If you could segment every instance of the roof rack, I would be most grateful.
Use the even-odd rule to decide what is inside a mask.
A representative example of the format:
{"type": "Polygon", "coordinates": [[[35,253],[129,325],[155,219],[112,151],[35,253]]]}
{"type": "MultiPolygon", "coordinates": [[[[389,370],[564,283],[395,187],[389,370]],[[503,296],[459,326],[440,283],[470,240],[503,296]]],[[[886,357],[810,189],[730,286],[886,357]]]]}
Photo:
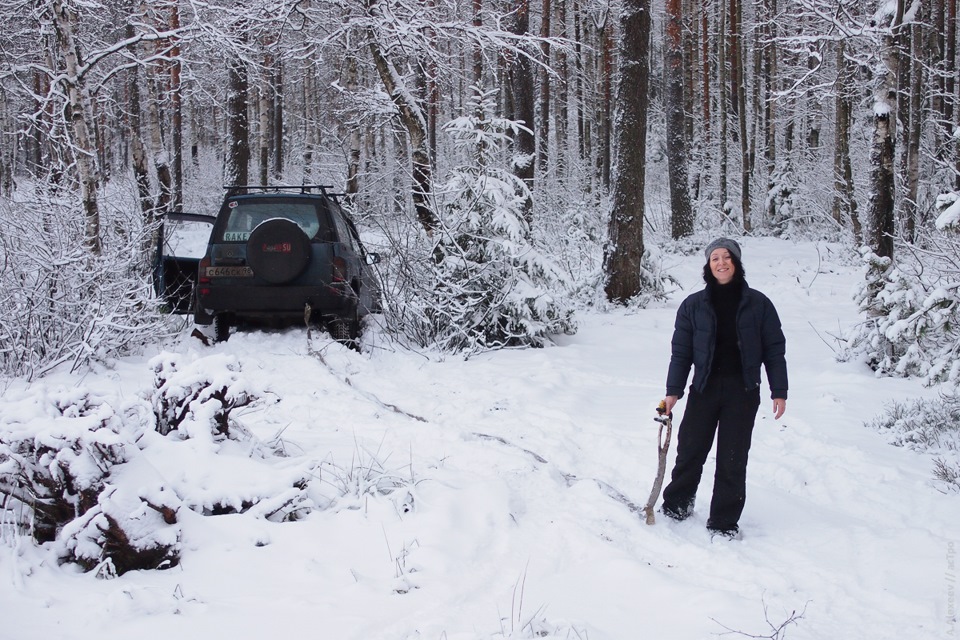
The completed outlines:
{"type": "Polygon", "coordinates": [[[337,195],[330,192],[334,187],[330,185],[312,184],[304,184],[302,185],[224,185],[224,189],[228,191],[228,195],[234,195],[253,191],[267,193],[265,192],[297,191],[303,194],[310,193],[316,190],[328,196],[337,195]]]}

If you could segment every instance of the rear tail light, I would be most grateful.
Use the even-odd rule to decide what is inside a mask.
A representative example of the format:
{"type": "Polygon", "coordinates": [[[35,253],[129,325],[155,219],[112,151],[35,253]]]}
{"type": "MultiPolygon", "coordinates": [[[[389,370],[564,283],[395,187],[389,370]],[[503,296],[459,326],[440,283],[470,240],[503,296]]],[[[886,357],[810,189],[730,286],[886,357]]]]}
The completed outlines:
{"type": "Polygon", "coordinates": [[[198,282],[210,284],[211,280],[207,275],[207,268],[211,265],[211,261],[209,257],[205,257],[200,260],[198,267],[198,282]]]}
{"type": "Polygon", "coordinates": [[[346,261],[341,257],[334,257],[332,263],[332,282],[346,282],[346,261]]]}
{"type": "Polygon", "coordinates": [[[198,264],[198,284],[200,285],[198,288],[198,294],[202,296],[209,295],[210,291],[209,285],[211,281],[210,277],[207,274],[207,268],[211,265],[211,261],[209,257],[203,257],[198,264]]]}

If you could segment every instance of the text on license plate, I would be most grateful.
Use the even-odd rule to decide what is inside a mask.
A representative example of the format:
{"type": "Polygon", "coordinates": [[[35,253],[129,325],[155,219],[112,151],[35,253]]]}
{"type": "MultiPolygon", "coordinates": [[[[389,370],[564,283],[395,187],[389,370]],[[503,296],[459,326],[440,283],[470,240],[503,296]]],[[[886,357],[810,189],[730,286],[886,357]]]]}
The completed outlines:
{"type": "Polygon", "coordinates": [[[206,277],[251,277],[254,275],[251,267],[247,266],[221,266],[217,267],[206,267],[206,277]]]}

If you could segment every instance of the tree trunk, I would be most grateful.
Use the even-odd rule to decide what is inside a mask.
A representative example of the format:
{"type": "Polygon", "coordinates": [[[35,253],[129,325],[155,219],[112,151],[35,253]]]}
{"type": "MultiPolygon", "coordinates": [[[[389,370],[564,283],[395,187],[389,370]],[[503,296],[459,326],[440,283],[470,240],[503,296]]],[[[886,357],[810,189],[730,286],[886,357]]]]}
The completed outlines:
{"type": "Polygon", "coordinates": [[[272,143],[273,154],[272,171],[275,179],[281,181],[284,167],[284,102],[283,83],[284,77],[282,59],[275,62],[272,75],[273,98],[271,124],[273,145],[272,143]]]}
{"type": "MultiPolygon", "coordinates": [[[[472,83],[478,90],[482,89],[483,83],[483,51],[481,43],[477,42],[473,44],[472,55],[472,83]]],[[[479,31],[483,25],[482,17],[483,5],[483,0],[473,0],[472,7],[473,11],[472,22],[473,26],[479,31]]]]}
{"type": "Polygon", "coordinates": [[[100,176],[96,153],[95,138],[91,129],[93,121],[90,115],[91,100],[84,77],[80,73],[81,56],[76,36],[78,21],[76,13],[62,0],[55,0],[52,4],[52,22],[64,68],[63,81],[67,95],[69,125],[72,135],[72,149],[81,190],[81,196],[85,222],[84,229],[84,245],[92,255],[100,255],[102,251],[99,207],[97,193],[100,176]]]}
{"type": "Polygon", "coordinates": [[[747,135],[746,84],[744,65],[744,52],[742,18],[742,4],[737,0],[731,0],[731,45],[733,56],[731,63],[732,72],[731,77],[732,99],[738,123],[738,134],[740,145],[741,173],[741,215],[743,230],[749,233],[752,229],[751,210],[751,177],[749,151],[749,143],[747,135]]]}
{"type": "MultiPolygon", "coordinates": [[[[777,14],[777,0],[764,0],[764,6],[765,22],[762,30],[766,40],[763,67],[763,91],[764,105],[763,109],[764,131],[764,151],[765,169],[768,180],[768,192],[774,188],[773,179],[776,168],[777,155],[776,118],[774,95],[778,70],[778,50],[774,38],[776,31],[775,19],[777,14]]],[[[767,220],[777,220],[776,198],[767,198],[768,206],[766,214],[767,220]]]]}
{"type": "MultiPolygon", "coordinates": [[[[349,142],[346,189],[346,193],[351,196],[359,193],[359,180],[361,157],[361,145],[362,141],[357,114],[351,114],[352,116],[347,124],[349,128],[348,136],[349,142]]],[[[356,56],[349,56],[346,61],[346,88],[349,95],[356,95],[359,89],[357,61],[356,56]]]]}
{"type": "MultiPolygon", "coordinates": [[[[143,118],[139,82],[138,67],[134,66],[128,72],[128,83],[127,87],[129,112],[128,119],[132,169],[134,174],[144,224],[149,227],[155,221],[154,208],[151,200],[149,171],[146,150],[143,142],[142,123],[143,118]]],[[[132,24],[127,24],[125,29],[126,37],[131,40],[136,33],[132,24]]],[[[151,240],[143,246],[144,250],[149,251],[154,244],[151,240]]]]}
{"type": "MultiPolygon", "coordinates": [[[[534,118],[534,98],[535,84],[531,60],[518,52],[513,52],[508,69],[508,75],[513,108],[510,119],[520,122],[524,127],[516,133],[514,142],[516,151],[514,174],[524,181],[532,194],[534,186],[536,142],[534,136],[536,125],[534,118]]],[[[508,30],[521,38],[529,35],[529,0],[513,0],[513,19],[508,30]]],[[[532,215],[532,203],[528,199],[524,204],[524,215],[529,222],[532,215]]]]}
{"type": "Polygon", "coordinates": [[[700,31],[701,37],[702,79],[702,97],[701,95],[703,114],[703,144],[705,148],[709,145],[711,133],[711,75],[712,71],[710,62],[709,13],[710,2],[703,2],[701,8],[701,27],[700,31]]]}
{"type": "Polygon", "coordinates": [[[643,291],[642,271],[646,142],[649,78],[649,38],[651,21],[649,0],[625,0],[621,15],[620,69],[617,102],[619,109],[616,130],[618,138],[616,146],[617,159],[612,196],[612,207],[609,230],[609,240],[604,262],[606,297],[612,302],[625,303],[643,291]]]}
{"type": "Polygon", "coordinates": [[[601,84],[600,89],[601,104],[600,109],[600,128],[598,137],[599,151],[598,159],[600,163],[599,168],[601,183],[606,190],[611,184],[611,157],[613,142],[612,119],[613,105],[612,98],[613,82],[614,46],[612,30],[610,24],[609,11],[604,13],[602,25],[600,29],[601,57],[600,80],[601,84]]]}
{"type": "Polygon", "coordinates": [[[172,176],[170,164],[170,158],[166,148],[166,143],[163,135],[160,103],[162,99],[154,71],[148,67],[146,71],[146,78],[148,94],[148,122],[150,137],[150,144],[154,167],[159,185],[159,191],[155,205],[157,215],[162,215],[170,211],[172,199],[172,176]]]}
{"type": "MultiPolygon", "coordinates": [[[[556,137],[558,141],[557,149],[558,157],[558,166],[566,167],[569,150],[568,131],[570,74],[568,64],[568,53],[566,47],[561,47],[556,51],[557,63],[557,71],[559,75],[557,82],[556,137]]],[[[558,36],[563,39],[568,39],[567,20],[567,0],[557,0],[558,15],[557,22],[560,30],[558,36]]]]}
{"type": "Polygon", "coordinates": [[[894,171],[897,106],[897,81],[899,38],[904,8],[904,0],[897,0],[895,14],[887,16],[890,21],[882,38],[879,55],[883,64],[875,96],[874,109],[874,129],[871,156],[870,239],[871,249],[879,256],[894,259],[895,176],[894,171]]]}
{"type": "Polygon", "coordinates": [[[666,5],[667,18],[666,29],[666,58],[664,62],[666,81],[666,140],[671,206],[671,223],[672,238],[677,239],[693,234],[693,215],[689,195],[687,141],[684,110],[683,33],[683,21],[681,0],[667,0],[666,5]]]}
{"type": "MultiPolygon", "coordinates": [[[[387,59],[378,41],[372,28],[368,32],[369,46],[376,68],[388,94],[394,102],[407,133],[412,166],[412,197],[417,218],[428,234],[432,234],[438,223],[431,201],[432,191],[432,166],[428,148],[427,124],[425,115],[419,105],[412,101],[412,93],[404,88],[402,78],[391,61],[387,59]]],[[[367,10],[372,13],[373,5],[368,3],[367,10]]]]}
{"type": "Polygon", "coordinates": [[[539,105],[540,117],[537,128],[537,167],[542,174],[548,170],[548,157],[550,134],[550,116],[551,76],[548,69],[552,69],[550,64],[551,50],[548,40],[551,36],[551,0],[542,0],[541,9],[541,22],[540,37],[542,38],[540,48],[541,62],[544,66],[540,71],[540,86],[539,105]]]}
{"type": "Polygon", "coordinates": [[[910,76],[908,108],[910,117],[903,119],[906,125],[906,160],[904,168],[904,185],[906,193],[903,200],[903,233],[909,242],[915,242],[919,214],[918,201],[920,142],[924,117],[922,101],[925,81],[925,76],[923,72],[924,65],[921,59],[923,46],[921,27],[919,23],[915,22],[910,25],[911,37],[910,76]]]}
{"type": "Polygon", "coordinates": [[[228,127],[230,136],[226,167],[226,180],[228,185],[247,185],[249,181],[249,163],[251,155],[249,137],[249,125],[247,107],[249,90],[246,63],[241,59],[231,56],[227,63],[228,69],[228,85],[227,108],[228,127]]]}
{"type": "Polygon", "coordinates": [[[848,218],[852,224],[855,240],[860,243],[863,239],[856,205],[849,144],[851,124],[853,91],[851,82],[853,71],[846,57],[845,41],[841,39],[837,44],[837,74],[835,106],[836,118],[835,129],[833,218],[841,225],[845,225],[848,218]]]}
{"type": "MultiPolygon", "coordinates": [[[[182,211],[184,183],[183,162],[183,102],[181,72],[182,62],[180,57],[181,49],[179,42],[179,36],[175,36],[175,41],[171,49],[170,86],[171,114],[172,172],[173,188],[171,209],[175,211],[182,211]]],[[[176,31],[180,29],[180,17],[178,3],[170,3],[170,29],[176,31]]]]}
{"type": "MultiPolygon", "coordinates": [[[[943,115],[948,128],[955,126],[954,119],[958,108],[957,81],[958,69],[957,65],[958,28],[958,6],[960,0],[946,0],[947,4],[946,11],[946,33],[945,44],[946,48],[944,70],[945,83],[943,115]]],[[[953,145],[954,169],[955,183],[954,188],[960,191],[960,138],[955,137],[953,145]]]]}
{"type": "Polygon", "coordinates": [[[272,88],[270,84],[269,74],[265,72],[272,67],[272,57],[269,53],[265,56],[264,65],[264,72],[257,86],[257,110],[258,120],[257,133],[258,149],[259,185],[269,185],[271,151],[270,146],[270,137],[271,131],[270,120],[272,88]]]}
{"type": "Polygon", "coordinates": [[[574,40],[576,91],[576,115],[578,150],[579,158],[582,162],[590,156],[586,137],[588,129],[586,118],[585,102],[586,98],[584,85],[585,81],[585,72],[583,44],[584,32],[581,6],[579,0],[573,0],[574,40]]]}
{"type": "Polygon", "coordinates": [[[728,135],[728,122],[729,118],[727,76],[727,15],[726,8],[721,0],[719,6],[718,51],[718,81],[719,93],[718,97],[719,137],[718,143],[719,149],[719,196],[721,210],[724,216],[729,215],[731,208],[728,198],[728,155],[727,151],[728,135]]]}

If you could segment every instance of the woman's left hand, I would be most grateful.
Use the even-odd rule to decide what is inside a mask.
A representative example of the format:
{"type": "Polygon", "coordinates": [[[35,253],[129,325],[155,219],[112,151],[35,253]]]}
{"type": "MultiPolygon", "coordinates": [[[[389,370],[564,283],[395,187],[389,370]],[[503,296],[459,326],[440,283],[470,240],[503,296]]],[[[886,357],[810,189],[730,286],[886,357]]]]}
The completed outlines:
{"type": "Polygon", "coordinates": [[[781,398],[775,398],[773,401],[773,408],[775,419],[779,419],[784,413],[786,408],[786,400],[781,398]]]}

